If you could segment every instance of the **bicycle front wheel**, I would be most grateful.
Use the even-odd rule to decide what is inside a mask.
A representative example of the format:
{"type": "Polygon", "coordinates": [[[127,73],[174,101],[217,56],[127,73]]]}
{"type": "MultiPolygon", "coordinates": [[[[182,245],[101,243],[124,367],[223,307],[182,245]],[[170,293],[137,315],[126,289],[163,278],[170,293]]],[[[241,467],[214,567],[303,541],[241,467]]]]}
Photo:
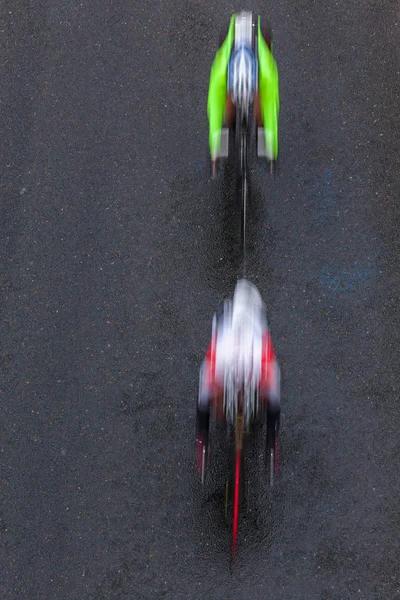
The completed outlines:
{"type": "Polygon", "coordinates": [[[235,558],[236,554],[238,535],[241,492],[242,463],[242,453],[239,447],[236,451],[235,459],[234,482],[233,489],[234,493],[233,498],[233,507],[232,530],[232,557],[235,558]]]}
{"type": "Polygon", "coordinates": [[[240,149],[240,160],[241,170],[240,174],[241,186],[241,241],[243,246],[243,250],[245,250],[246,240],[247,218],[248,204],[248,187],[247,164],[247,133],[245,129],[241,130],[240,149]]]}

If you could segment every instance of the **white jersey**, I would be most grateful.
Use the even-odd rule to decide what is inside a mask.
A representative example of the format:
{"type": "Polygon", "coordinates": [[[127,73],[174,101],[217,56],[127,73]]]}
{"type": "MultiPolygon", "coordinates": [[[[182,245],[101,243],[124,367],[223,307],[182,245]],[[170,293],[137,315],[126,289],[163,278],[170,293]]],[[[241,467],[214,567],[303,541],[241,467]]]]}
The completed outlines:
{"type": "Polygon", "coordinates": [[[267,330],[265,308],[257,288],[246,280],[240,280],[236,287],[233,302],[226,302],[223,315],[220,322],[216,322],[215,340],[216,344],[215,353],[215,378],[222,383],[227,375],[231,375],[236,384],[245,384],[251,382],[259,382],[261,376],[263,343],[263,335],[267,330]]]}
{"type": "Polygon", "coordinates": [[[233,399],[239,387],[243,385],[250,404],[250,414],[254,407],[254,391],[258,390],[263,397],[267,396],[270,405],[280,406],[280,371],[277,363],[267,322],[265,306],[256,287],[245,280],[239,280],[236,287],[233,301],[226,301],[222,313],[214,316],[211,342],[200,370],[199,395],[198,400],[199,406],[207,406],[216,393],[223,391],[225,407],[227,398],[233,399]]]}

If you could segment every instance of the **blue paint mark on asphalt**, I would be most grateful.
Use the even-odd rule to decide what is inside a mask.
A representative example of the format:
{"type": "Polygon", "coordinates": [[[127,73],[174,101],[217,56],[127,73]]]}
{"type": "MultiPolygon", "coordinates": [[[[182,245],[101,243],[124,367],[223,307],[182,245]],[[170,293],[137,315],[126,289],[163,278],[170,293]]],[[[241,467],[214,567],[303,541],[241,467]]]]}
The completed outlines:
{"type": "Polygon", "coordinates": [[[355,291],[363,289],[368,285],[374,273],[374,269],[370,267],[365,267],[359,266],[357,262],[352,265],[342,268],[333,265],[325,267],[318,273],[318,280],[321,287],[329,289],[329,290],[334,293],[355,291]]]}
{"type": "Polygon", "coordinates": [[[206,165],[206,161],[204,160],[195,160],[194,163],[194,167],[196,171],[200,171],[204,169],[206,165]]]}
{"type": "MultiPolygon", "coordinates": [[[[61,13],[60,8],[56,7],[52,6],[54,7],[50,7],[50,12],[53,16],[57,16],[61,13]]],[[[74,0],[61,0],[58,2],[59,6],[65,5],[72,2],[74,0]]]]}
{"type": "Polygon", "coordinates": [[[334,215],[337,203],[337,196],[333,188],[333,182],[334,178],[333,173],[330,169],[326,169],[324,178],[315,184],[315,193],[313,194],[314,202],[314,217],[318,222],[325,223],[334,215]]]}

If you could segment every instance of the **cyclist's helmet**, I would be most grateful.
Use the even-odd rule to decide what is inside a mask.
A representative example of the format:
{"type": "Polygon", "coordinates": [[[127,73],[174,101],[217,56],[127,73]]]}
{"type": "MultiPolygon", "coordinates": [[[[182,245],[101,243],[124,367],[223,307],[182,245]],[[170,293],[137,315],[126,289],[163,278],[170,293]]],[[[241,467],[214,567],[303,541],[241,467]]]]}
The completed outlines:
{"type": "Polygon", "coordinates": [[[242,12],[236,16],[235,25],[235,41],[232,55],[229,67],[229,90],[233,103],[238,106],[247,106],[251,103],[256,83],[256,63],[253,48],[253,20],[252,13],[248,12],[242,12]]]}

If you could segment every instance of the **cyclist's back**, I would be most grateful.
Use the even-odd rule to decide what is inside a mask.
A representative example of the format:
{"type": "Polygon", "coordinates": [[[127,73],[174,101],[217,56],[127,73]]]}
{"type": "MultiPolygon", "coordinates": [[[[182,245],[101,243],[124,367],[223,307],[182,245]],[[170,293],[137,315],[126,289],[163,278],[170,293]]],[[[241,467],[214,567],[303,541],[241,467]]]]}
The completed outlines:
{"type": "Polygon", "coordinates": [[[223,318],[217,319],[215,335],[215,386],[222,384],[227,373],[231,374],[237,385],[246,384],[246,375],[255,378],[260,378],[261,374],[262,346],[262,336],[266,324],[263,318],[261,298],[256,289],[245,281],[240,281],[236,289],[233,301],[226,301],[224,305],[223,318]]]}
{"type": "Polygon", "coordinates": [[[216,171],[216,161],[220,148],[222,126],[230,128],[234,125],[237,106],[240,102],[254,101],[255,116],[257,127],[262,127],[265,133],[266,155],[270,161],[276,160],[278,152],[278,130],[279,96],[278,71],[272,53],[271,31],[269,26],[262,26],[259,16],[256,24],[253,13],[242,12],[232,16],[226,33],[223,37],[211,69],[208,98],[209,142],[214,176],[216,171]]]}
{"type": "Polygon", "coordinates": [[[221,404],[227,379],[231,379],[235,386],[250,385],[258,389],[261,402],[265,405],[271,423],[277,423],[279,419],[280,405],[280,372],[267,322],[265,307],[257,288],[245,280],[240,280],[236,287],[233,300],[226,300],[222,309],[213,319],[212,338],[204,361],[201,368],[197,412],[198,439],[207,439],[211,406],[215,406],[221,417],[221,404]]]}

